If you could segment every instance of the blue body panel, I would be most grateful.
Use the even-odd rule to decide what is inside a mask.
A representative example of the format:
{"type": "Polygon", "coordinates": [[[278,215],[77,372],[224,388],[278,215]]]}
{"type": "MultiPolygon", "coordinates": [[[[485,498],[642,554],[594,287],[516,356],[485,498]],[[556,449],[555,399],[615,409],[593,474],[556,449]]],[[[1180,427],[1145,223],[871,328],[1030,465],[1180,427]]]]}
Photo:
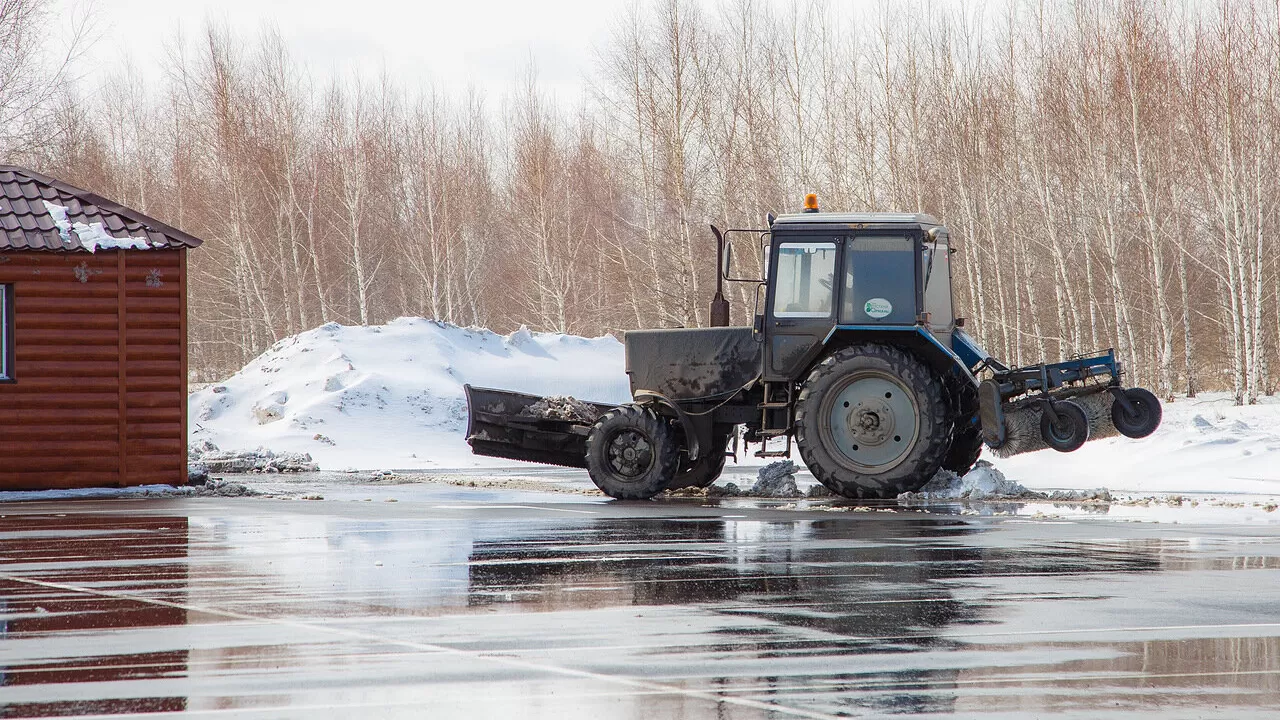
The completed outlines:
{"type": "Polygon", "coordinates": [[[972,370],[982,362],[990,357],[978,344],[976,340],[960,329],[955,329],[952,334],[952,349],[968,369],[972,370]]]}
{"type": "MultiPolygon", "coordinates": [[[[924,327],[919,325],[842,325],[834,326],[824,339],[823,345],[827,344],[837,332],[914,333],[923,338],[953,363],[962,375],[977,384],[974,374],[981,364],[988,363],[997,372],[1008,372],[1007,368],[993,359],[978,343],[974,338],[959,328],[952,330],[949,348],[924,327]]],[[[1039,387],[1053,388],[1100,374],[1103,370],[1119,381],[1121,369],[1112,350],[1091,356],[1082,356],[1056,363],[1048,363],[1022,368],[1018,372],[1030,370],[1041,377],[1039,387]]]]}
{"type": "MultiPolygon", "coordinates": [[[[951,360],[958,368],[962,370],[962,374],[971,378],[970,365],[966,363],[964,358],[951,348],[947,347],[923,326],[917,325],[842,325],[834,326],[823,341],[824,347],[837,332],[873,332],[877,333],[892,332],[912,333],[917,334],[951,360]]],[[[953,332],[953,346],[955,341],[953,332]]]]}

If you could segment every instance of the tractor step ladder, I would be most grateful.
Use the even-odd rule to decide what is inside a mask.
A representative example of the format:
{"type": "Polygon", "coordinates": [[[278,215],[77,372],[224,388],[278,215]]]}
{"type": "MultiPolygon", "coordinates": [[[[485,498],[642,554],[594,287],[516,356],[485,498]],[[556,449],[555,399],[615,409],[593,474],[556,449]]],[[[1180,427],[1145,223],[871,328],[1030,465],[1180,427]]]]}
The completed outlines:
{"type": "Polygon", "coordinates": [[[791,426],[792,422],[791,411],[793,400],[794,387],[792,383],[785,383],[787,398],[785,402],[776,400],[777,383],[766,383],[764,385],[764,395],[763,400],[758,406],[762,414],[761,428],[759,432],[761,439],[761,449],[755,453],[755,457],[790,457],[792,446],[791,426]],[[782,427],[771,427],[769,422],[771,413],[779,410],[786,410],[786,419],[782,427]],[[780,436],[785,439],[785,448],[781,450],[769,450],[769,438],[780,436]]]}

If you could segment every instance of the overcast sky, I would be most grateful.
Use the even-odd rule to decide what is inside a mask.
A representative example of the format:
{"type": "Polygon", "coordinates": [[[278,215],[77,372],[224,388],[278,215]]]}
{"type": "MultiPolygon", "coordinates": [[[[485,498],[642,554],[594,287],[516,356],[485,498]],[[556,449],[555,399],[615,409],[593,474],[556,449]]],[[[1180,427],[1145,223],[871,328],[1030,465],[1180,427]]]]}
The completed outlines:
{"type": "MultiPolygon", "coordinates": [[[[529,57],[535,61],[542,85],[563,101],[575,102],[583,92],[582,76],[594,63],[593,49],[606,41],[618,17],[630,6],[632,0],[451,0],[447,2],[402,0],[94,0],[98,38],[81,70],[89,83],[102,69],[116,66],[124,54],[145,74],[153,72],[164,56],[163,43],[180,29],[189,37],[202,29],[207,19],[225,22],[242,37],[253,38],[265,24],[277,24],[298,58],[319,74],[354,67],[375,72],[385,66],[392,76],[407,82],[430,82],[450,91],[474,85],[493,97],[511,89],[529,57]]],[[[59,0],[69,8],[86,0],[59,0]]]]}

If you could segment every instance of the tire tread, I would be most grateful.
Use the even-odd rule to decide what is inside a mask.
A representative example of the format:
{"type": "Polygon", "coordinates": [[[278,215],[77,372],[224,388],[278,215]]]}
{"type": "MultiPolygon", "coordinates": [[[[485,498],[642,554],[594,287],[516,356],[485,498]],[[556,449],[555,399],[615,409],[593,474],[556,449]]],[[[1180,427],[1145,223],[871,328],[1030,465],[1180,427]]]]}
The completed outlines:
{"type": "Polygon", "coordinates": [[[954,427],[941,379],[913,355],[897,347],[873,343],[848,346],[832,353],[817,364],[804,383],[797,400],[794,430],[802,458],[817,480],[835,493],[854,499],[876,499],[896,497],[899,493],[917,490],[931,479],[941,465],[952,441],[954,427]],[[899,378],[922,396],[929,413],[928,421],[931,431],[922,448],[915,451],[900,465],[880,477],[862,475],[840,467],[831,459],[829,468],[824,462],[830,454],[821,444],[816,415],[821,398],[814,395],[814,388],[831,377],[842,373],[842,366],[856,359],[869,356],[883,360],[899,378]]]}
{"type": "Polygon", "coordinates": [[[679,447],[669,421],[657,415],[652,409],[633,404],[626,404],[613,409],[601,416],[591,428],[586,441],[586,464],[589,476],[600,490],[611,497],[622,500],[648,500],[662,492],[676,476],[679,464],[679,447]],[[635,428],[648,436],[655,447],[655,464],[639,481],[629,482],[618,479],[607,467],[606,450],[600,446],[604,434],[616,428],[635,428]]]}

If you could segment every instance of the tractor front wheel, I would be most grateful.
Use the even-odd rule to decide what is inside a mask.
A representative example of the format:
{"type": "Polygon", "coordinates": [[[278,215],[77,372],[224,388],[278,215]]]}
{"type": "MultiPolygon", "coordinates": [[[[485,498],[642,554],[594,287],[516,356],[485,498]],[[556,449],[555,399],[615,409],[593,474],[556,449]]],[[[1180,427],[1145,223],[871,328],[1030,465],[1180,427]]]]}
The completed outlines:
{"type": "Polygon", "coordinates": [[[600,416],[589,432],[586,442],[586,463],[589,475],[598,488],[610,497],[626,500],[647,500],[663,491],[676,475],[679,462],[679,449],[675,431],[668,420],[657,415],[650,409],[635,405],[623,405],[600,416]]]}
{"type": "Polygon", "coordinates": [[[819,363],[803,384],[796,406],[795,437],[802,456],[814,476],[833,492],[851,498],[892,498],[900,493],[918,490],[935,475],[951,445],[954,423],[949,416],[941,379],[917,358],[904,350],[879,344],[862,344],[838,350],[819,363]]]}

